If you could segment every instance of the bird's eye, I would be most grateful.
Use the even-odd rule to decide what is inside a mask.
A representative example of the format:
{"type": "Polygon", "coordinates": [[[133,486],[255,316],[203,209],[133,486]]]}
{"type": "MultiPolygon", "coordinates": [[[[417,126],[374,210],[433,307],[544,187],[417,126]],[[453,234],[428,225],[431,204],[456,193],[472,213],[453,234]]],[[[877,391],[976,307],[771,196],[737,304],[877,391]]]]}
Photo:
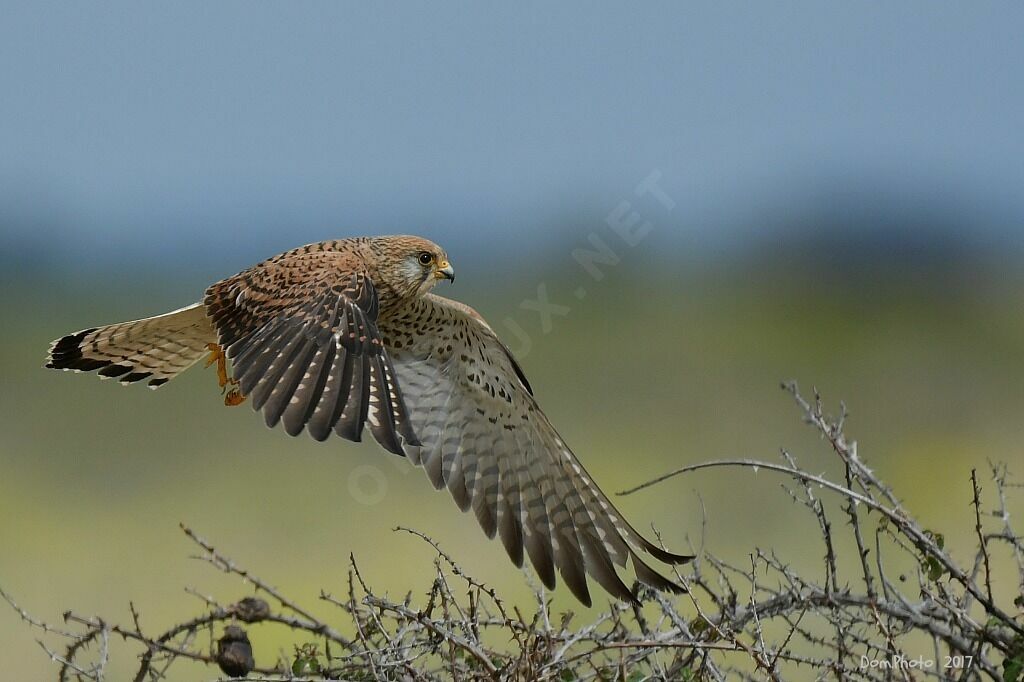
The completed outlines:
{"type": "Polygon", "coordinates": [[[430,265],[434,259],[433,255],[427,252],[421,252],[418,258],[419,262],[423,265],[430,265]]]}

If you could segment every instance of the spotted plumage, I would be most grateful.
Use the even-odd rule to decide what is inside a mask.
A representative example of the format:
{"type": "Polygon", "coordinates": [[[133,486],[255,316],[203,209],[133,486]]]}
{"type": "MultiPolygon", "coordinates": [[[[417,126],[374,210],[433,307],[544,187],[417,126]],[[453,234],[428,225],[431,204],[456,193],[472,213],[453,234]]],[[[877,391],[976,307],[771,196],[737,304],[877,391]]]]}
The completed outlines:
{"type": "Polygon", "coordinates": [[[246,396],[270,427],[280,423],[291,436],[305,431],[319,441],[333,433],[358,442],[367,426],[378,444],[422,467],[436,489],[447,488],[461,510],[473,512],[488,538],[496,535],[517,567],[528,557],[544,584],[553,589],[557,572],[580,601],[591,604],[587,575],[620,600],[636,599],[615,569],[631,564],[638,580],[659,590],[681,590],[639,558],[645,553],[672,565],[692,558],[670,553],[645,540],[616,510],[545,417],[519,364],[486,322],[470,307],[429,292],[440,279],[455,280],[444,250],[427,240],[404,236],[339,240],[309,245],[283,253],[209,287],[200,303],[154,318],[84,330],[53,342],[46,367],[92,372],[127,383],[147,379],[156,388],[197,362],[209,348],[221,353],[210,360],[229,359],[239,395],[246,396]]]}

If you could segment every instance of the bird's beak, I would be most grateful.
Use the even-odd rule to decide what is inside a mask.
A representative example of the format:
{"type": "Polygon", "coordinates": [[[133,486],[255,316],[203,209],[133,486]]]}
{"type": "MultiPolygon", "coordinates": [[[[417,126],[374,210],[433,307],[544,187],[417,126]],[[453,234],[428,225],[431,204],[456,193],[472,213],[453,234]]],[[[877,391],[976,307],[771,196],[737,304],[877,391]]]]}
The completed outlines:
{"type": "Polygon", "coordinates": [[[455,274],[453,269],[447,260],[440,261],[434,275],[436,279],[447,279],[453,283],[455,280],[455,274]]]}

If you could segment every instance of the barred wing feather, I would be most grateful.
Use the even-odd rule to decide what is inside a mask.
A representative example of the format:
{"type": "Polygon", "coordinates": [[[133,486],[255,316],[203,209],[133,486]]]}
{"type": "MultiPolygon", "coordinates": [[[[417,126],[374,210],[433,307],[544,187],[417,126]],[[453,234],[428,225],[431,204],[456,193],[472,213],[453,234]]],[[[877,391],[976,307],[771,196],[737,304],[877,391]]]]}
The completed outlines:
{"type": "Polygon", "coordinates": [[[614,568],[631,563],[638,580],[655,588],[677,592],[683,589],[648,566],[637,554],[646,553],[668,564],[684,563],[693,557],[670,553],[650,543],[625,521],[564,442],[539,407],[519,365],[490,328],[471,307],[430,294],[406,312],[381,322],[381,331],[388,343],[398,382],[407,401],[413,429],[422,445],[406,449],[411,460],[423,467],[435,488],[447,487],[461,510],[472,510],[488,537],[498,534],[511,560],[521,567],[525,552],[545,585],[554,588],[556,570],[577,598],[588,606],[591,602],[586,578],[588,574],[612,595],[625,600],[636,599],[614,568]]]}
{"type": "Polygon", "coordinates": [[[376,326],[379,304],[372,280],[362,271],[339,277],[339,265],[334,256],[317,253],[282,264],[266,263],[209,287],[204,301],[220,342],[231,360],[235,378],[255,410],[262,410],[268,427],[282,423],[286,432],[295,436],[305,429],[317,440],[325,440],[332,431],[345,439],[359,441],[366,423],[377,442],[391,452],[404,455],[406,446],[417,443],[391,362],[376,326]]]}

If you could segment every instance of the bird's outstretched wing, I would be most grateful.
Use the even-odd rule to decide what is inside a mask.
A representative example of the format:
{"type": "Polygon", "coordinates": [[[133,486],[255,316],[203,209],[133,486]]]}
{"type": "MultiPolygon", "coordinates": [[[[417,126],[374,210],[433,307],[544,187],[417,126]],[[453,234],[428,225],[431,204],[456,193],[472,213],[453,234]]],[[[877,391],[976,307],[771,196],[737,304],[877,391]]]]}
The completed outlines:
{"type": "Polygon", "coordinates": [[[693,557],[671,554],[645,540],[619,513],[569,449],[539,407],[520,367],[504,344],[476,312],[462,304],[430,294],[404,312],[381,321],[381,331],[388,345],[402,392],[406,396],[412,425],[423,444],[406,448],[410,460],[422,466],[437,489],[447,487],[463,512],[471,508],[488,537],[498,534],[513,563],[522,567],[525,551],[546,587],[555,587],[555,569],[582,603],[591,604],[586,578],[589,573],[608,593],[625,600],[636,599],[614,568],[631,562],[638,580],[659,590],[682,590],[642,561],[637,553],[647,553],[666,563],[680,564],[693,557]]]}
{"type": "Polygon", "coordinates": [[[282,422],[287,433],[295,436],[305,428],[317,440],[325,440],[332,430],[344,438],[358,442],[367,422],[375,439],[390,452],[405,454],[403,445],[418,443],[410,424],[389,356],[377,329],[378,299],[371,278],[343,253],[312,252],[264,263],[209,287],[204,302],[221,344],[232,363],[234,376],[242,393],[249,397],[255,410],[262,410],[268,427],[282,422]]]}

